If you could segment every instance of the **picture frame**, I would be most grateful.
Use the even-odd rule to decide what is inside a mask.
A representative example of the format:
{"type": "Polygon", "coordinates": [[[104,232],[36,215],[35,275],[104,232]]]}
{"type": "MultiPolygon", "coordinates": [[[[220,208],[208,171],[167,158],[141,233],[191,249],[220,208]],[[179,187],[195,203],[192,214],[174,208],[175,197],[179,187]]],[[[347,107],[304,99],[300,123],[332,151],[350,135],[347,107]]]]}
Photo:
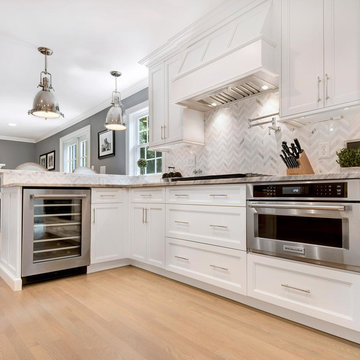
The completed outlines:
{"type": "Polygon", "coordinates": [[[45,168],[47,168],[47,155],[46,153],[39,156],[39,164],[45,168]]]}
{"type": "Polygon", "coordinates": [[[47,160],[46,158],[47,168],[50,171],[55,170],[55,150],[52,151],[46,154],[47,160]]]}
{"type": "Polygon", "coordinates": [[[113,130],[106,130],[108,129],[98,132],[98,159],[103,159],[109,157],[115,156],[115,131],[113,130]]]}

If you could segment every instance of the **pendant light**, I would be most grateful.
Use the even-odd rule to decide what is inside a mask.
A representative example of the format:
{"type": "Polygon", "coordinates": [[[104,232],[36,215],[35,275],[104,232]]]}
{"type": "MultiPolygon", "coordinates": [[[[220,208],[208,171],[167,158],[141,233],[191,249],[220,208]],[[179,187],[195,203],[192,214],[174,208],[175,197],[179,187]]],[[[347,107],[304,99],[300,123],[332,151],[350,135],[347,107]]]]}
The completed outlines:
{"type": "Polygon", "coordinates": [[[112,105],[107,114],[105,123],[105,127],[110,130],[126,130],[126,126],[123,120],[122,111],[122,105],[121,101],[120,94],[117,89],[117,78],[121,76],[121,72],[117,71],[111,71],[110,73],[115,79],[115,90],[112,94],[112,105]]]}
{"type": "Polygon", "coordinates": [[[58,102],[55,96],[53,87],[52,86],[52,75],[47,70],[47,56],[51,56],[53,52],[51,49],[44,47],[39,47],[38,51],[45,56],[45,69],[40,74],[40,82],[38,86],[42,88],[35,96],[32,109],[28,111],[28,113],[38,117],[45,118],[57,118],[61,116],[64,117],[64,114],[60,112],[58,102]]]}

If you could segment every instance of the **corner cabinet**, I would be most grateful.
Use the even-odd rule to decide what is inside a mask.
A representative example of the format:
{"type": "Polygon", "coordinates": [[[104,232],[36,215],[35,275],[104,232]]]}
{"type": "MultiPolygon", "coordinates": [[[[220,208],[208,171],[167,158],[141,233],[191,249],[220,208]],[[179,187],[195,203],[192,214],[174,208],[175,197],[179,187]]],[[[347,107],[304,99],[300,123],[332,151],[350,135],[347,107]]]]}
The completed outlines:
{"type": "Polygon", "coordinates": [[[150,127],[150,136],[149,145],[151,149],[158,150],[166,150],[167,146],[180,143],[184,143],[204,145],[204,114],[198,111],[186,108],[182,106],[175,104],[173,97],[172,82],[178,72],[182,62],[182,57],[176,56],[149,68],[149,105],[150,127]]]}
{"type": "Polygon", "coordinates": [[[355,104],[360,101],[360,23],[358,18],[360,11],[360,1],[356,0],[343,1],[339,0],[282,0],[282,63],[281,86],[281,116],[284,117],[299,114],[309,114],[355,104]]]}

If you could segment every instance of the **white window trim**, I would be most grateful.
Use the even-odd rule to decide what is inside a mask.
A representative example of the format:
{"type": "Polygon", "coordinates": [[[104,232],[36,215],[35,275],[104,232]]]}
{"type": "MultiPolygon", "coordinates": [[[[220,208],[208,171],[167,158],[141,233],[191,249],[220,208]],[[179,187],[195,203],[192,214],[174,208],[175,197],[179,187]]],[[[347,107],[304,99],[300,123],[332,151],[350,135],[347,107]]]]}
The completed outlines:
{"type": "MultiPolygon", "coordinates": [[[[130,108],[126,109],[125,113],[125,117],[127,126],[126,137],[126,175],[137,176],[138,170],[135,160],[136,155],[134,151],[130,151],[130,146],[134,146],[137,142],[137,127],[129,125],[134,123],[135,118],[139,118],[141,116],[145,114],[149,116],[149,101],[145,101],[130,108]]],[[[166,152],[162,152],[162,169],[166,168],[166,152]]],[[[149,177],[157,177],[161,176],[160,172],[155,174],[149,174],[143,175],[149,177]]],[[[149,130],[151,132],[151,125],[149,130]]]]}
{"type": "Polygon", "coordinates": [[[90,152],[91,146],[91,125],[88,125],[84,127],[64,136],[60,138],[60,172],[64,172],[64,144],[66,143],[71,139],[75,137],[86,137],[88,140],[88,164],[90,164],[91,163],[90,158],[91,150],[90,152]]]}

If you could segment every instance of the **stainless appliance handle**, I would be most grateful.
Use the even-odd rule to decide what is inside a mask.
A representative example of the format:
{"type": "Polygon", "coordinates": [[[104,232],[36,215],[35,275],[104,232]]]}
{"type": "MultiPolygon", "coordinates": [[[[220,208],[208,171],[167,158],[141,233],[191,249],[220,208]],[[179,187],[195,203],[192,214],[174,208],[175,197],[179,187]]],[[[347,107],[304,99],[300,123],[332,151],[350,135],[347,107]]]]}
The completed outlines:
{"type": "Polygon", "coordinates": [[[39,195],[31,194],[30,197],[32,199],[82,199],[87,197],[87,195],[83,194],[73,195],[75,194],[56,194],[50,195],[52,194],[47,194],[39,195]]]}
{"type": "Polygon", "coordinates": [[[260,203],[259,203],[247,205],[251,208],[260,208],[281,209],[296,209],[317,210],[322,210],[341,211],[345,211],[346,207],[343,205],[305,205],[297,204],[299,205],[281,204],[276,204],[260,203]]]}

